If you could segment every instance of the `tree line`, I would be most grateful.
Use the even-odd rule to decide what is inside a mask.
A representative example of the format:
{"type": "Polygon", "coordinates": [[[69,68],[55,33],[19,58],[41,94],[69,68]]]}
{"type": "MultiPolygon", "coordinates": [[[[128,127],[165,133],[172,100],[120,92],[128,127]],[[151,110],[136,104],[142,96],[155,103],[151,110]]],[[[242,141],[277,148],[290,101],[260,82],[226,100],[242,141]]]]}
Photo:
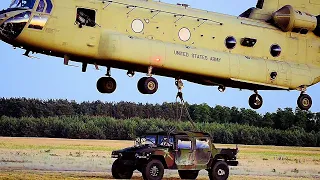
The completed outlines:
{"type": "MultiPolygon", "coordinates": [[[[78,103],[74,101],[60,100],[46,100],[19,98],[0,98],[0,116],[4,116],[17,118],[28,117],[40,118],[66,116],[96,116],[111,117],[117,119],[128,119],[133,118],[152,119],[161,119],[173,121],[178,121],[181,114],[180,105],[175,103],[151,104],[147,104],[127,102],[120,102],[116,103],[99,101],[78,103]]],[[[281,130],[297,130],[309,132],[320,132],[320,113],[315,113],[308,111],[302,111],[298,109],[294,110],[290,108],[280,109],[272,113],[260,114],[250,109],[231,107],[233,108],[220,106],[211,107],[206,104],[187,104],[186,106],[193,121],[203,123],[237,124],[276,129],[281,130]]],[[[183,110],[182,112],[181,121],[188,121],[187,113],[183,110]]]]}
{"type": "Polygon", "coordinates": [[[66,116],[42,118],[25,117],[21,118],[15,118],[3,116],[0,119],[0,136],[23,137],[38,137],[61,138],[84,139],[102,139],[125,140],[131,140],[148,132],[156,132],[163,131],[167,132],[173,129],[180,131],[187,130],[209,132],[213,138],[215,143],[237,144],[258,145],[298,146],[320,147],[320,132],[306,132],[300,129],[280,130],[269,128],[264,128],[247,125],[234,124],[228,123],[225,124],[201,122],[195,123],[196,129],[193,128],[190,122],[177,122],[160,119],[149,119],[133,118],[124,120],[107,117],[77,116],[68,117],[66,116]]]}

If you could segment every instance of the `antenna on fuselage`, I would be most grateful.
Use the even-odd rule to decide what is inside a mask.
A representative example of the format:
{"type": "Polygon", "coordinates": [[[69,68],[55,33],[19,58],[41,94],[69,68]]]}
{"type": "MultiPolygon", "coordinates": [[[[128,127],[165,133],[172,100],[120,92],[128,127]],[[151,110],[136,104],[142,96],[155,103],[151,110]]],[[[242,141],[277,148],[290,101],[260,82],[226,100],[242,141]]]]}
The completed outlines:
{"type": "Polygon", "coordinates": [[[182,7],[186,8],[190,7],[190,5],[181,3],[177,3],[178,6],[182,6],[182,7]]]}
{"type": "Polygon", "coordinates": [[[30,50],[26,50],[24,54],[22,55],[29,57],[30,50]]]}
{"type": "Polygon", "coordinates": [[[31,51],[30,50],[26,50],[26,51],[23,55],[32,59],[39,59],[39,58],[32,56],[29,55],[31,51]]]}

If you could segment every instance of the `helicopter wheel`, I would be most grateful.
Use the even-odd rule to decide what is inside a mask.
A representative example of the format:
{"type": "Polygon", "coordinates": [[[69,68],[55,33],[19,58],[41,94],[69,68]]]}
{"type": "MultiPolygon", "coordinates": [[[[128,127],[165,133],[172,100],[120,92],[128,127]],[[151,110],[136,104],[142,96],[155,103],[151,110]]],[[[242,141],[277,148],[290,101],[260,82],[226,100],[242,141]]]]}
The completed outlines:
{"type": "Polygon", "coordinates": [[[298,107],[302,110],[306,110],[306,111],[310,109],[312,105],[312,99],[309,95],[305,94],[301,94],[298,99],[297,101],[298,107]]]}
{"type": "Polygon", "coordinates": [[[97,82],[97,88],[100,93],[105,93],[109,94],[113,93],[116,89],[117,85],[115,80],[111,77],[104,77],[100,78],[97,82]]]}
{"type": "Polygon", "coordinates": [[[138,89],[140,93],[145,94],[153,94],[157,92],[158,88],[158,83],[156,79],[152,77],[144,77],[140,79],[137,86],[138,86],[138,89]]]}
{"type": "Polygon", "coordinates": [[[249,100],[249,104],[252,109],[260,109],[262,107],[263,103],[263,97],[262,99],[261,95],[257,94],[254,94],[250,96],[249,100]]]}

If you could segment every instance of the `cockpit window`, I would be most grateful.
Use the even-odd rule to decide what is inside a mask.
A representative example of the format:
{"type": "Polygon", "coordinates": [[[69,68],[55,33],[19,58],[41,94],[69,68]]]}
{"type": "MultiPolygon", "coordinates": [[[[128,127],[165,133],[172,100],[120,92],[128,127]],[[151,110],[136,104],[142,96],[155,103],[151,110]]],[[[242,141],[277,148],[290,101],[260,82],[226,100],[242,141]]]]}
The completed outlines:
{"type": "Polygon", "coordinates": [[[43,15],[41,16],[36,15],[34,16],[33,17],[28,27],[29,28],[40,30],[42,30],[46,23],[47,23],[48,19],[48,17],[43,15]]]}
{"type": "Polygon", "coordinates": [[[10,6],[10,8],[25,8],[32,9],[34,5],[36,0],[13,0],[10,6]]]}
{"type": "Polygon", "coordinates": [[[38,6],[36,10],[38,12],[43,12],[45,7],[45,3],[44,0],[40,0],[38,6]]]}
{"type": "Polygon", "coordinates": [[[51,1],[52,0],[46,0],[47,4],[46,13],[49,13],[50,14],[53,7],[53,5],[51,1]]]}
{"type": "Polygon", "coordinates": [[[26,11],[26,12],[21,13],[10,18],[3,23],[0,27],[0,37],[5,40],[9,41],[14,39],[17,38],[22,31],[29,20],[31,13],[30,11],[26,11]]]}

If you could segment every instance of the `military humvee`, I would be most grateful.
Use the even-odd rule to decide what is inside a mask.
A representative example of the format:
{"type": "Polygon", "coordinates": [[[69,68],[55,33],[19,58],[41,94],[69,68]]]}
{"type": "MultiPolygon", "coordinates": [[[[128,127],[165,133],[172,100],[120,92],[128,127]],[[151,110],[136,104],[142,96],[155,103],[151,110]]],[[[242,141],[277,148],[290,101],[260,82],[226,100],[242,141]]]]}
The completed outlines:
{"type": "Polygon", "coordinates": [[[199,171],[204,169],[208,171],[210,180],[226,180],[229,176],[229,166],[237,166],[238,162],[236,156],[238,152],[238,148],[234,149],[219,149],[215,147],[209,134],[198,132],[187,132],[167,133],[162,132],[158,133],[147,134],[136,139],[134,148],[132,147],[112,152],[112,158],[117,158],[112,166],[112,174],[115,179],[131,179],[134,170],[139,170],[142,174],[144,179],[153,180],[159,180],[163,178],[164,172],[165,169],[178,170],[181,179],[196,179],[199,173],[199,171]]]}

